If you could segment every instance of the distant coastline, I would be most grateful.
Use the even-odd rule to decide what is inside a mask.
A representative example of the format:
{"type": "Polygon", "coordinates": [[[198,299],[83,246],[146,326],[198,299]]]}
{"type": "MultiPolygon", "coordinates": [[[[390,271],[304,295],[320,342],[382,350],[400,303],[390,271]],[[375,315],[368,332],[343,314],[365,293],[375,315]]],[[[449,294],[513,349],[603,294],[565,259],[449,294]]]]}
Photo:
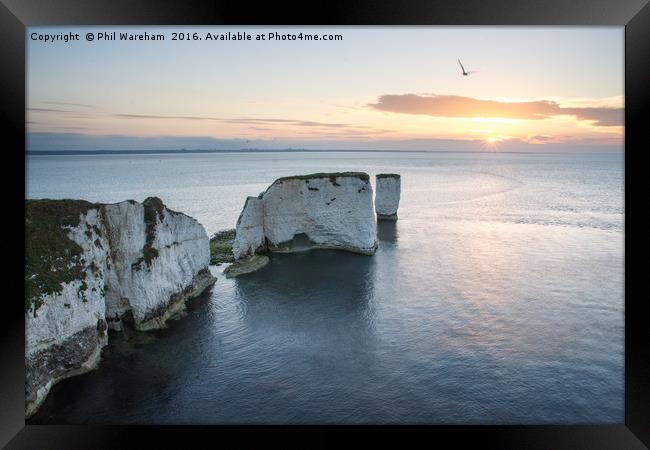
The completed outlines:
{"type": "MultiPolygon", "coordinates": [[[[82,155],[105,154],[166,154],[219,153],[265,153],[288,152],[311,152],[315,153],[322,152],[385,152],[387,153],[404,150],[348,150],[336,149],[332,150],[322,149],[315,150],[309,149],[196,149],[192,150],[178,149],[168,149],[164,150],[159,150],[30,150],[25,153],[28,155],[82,155]]],[[[409,150],[406,152],[427,153],[432,152],[425,150],[409,150]]]]}
{"type": "MultiPolygon", "coordinates": [[[[202,149],[188,150],[168,149],[152,150],[147,150],[27,150],[26,155],[31,156],[68,155],[126,155],[130,154],[135,155],[158,154],[200,154],[223,153],[333,153],[393,153],[397,152],[406,153],[449,153],[460,154],[464,153],[475,154],[500,153],[515,154],[555,154],[556,152],[549,151],[543,152],[538,151],[534,152],[530,151],[493,151],[447,150],[393,150],[379,149],[375,150],[369,149],[202,149]]],[[[584,154],[592,152],[566,152],[569,153],[579,153],[584,154]]],[[[599,154],[608,152],[593,152],[599,154]]]]}

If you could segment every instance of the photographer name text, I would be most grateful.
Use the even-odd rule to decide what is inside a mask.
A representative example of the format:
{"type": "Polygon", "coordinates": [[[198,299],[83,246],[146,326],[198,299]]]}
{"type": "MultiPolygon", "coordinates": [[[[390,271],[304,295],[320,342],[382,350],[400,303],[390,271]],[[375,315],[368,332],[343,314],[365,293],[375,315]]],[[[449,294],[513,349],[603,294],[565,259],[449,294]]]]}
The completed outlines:
{"type": "Polygon", "coordinates": [[[343,41],[343,35],[326,33],[293,33],[267,32],[263,33],[233,32],[216,33],[212,32],[191,32],[135,33],[111,31],[93,31],[95,32],[77,33],[73,32],[52,34],[34,32],[30,33],[30,40],[49,44],[66,43],[79,41],[96,42],[105,42],[122,41],[131,42],[162,41],[205,41],[209,42],[230,41],[240,42],[247,41],[343,41]]]}

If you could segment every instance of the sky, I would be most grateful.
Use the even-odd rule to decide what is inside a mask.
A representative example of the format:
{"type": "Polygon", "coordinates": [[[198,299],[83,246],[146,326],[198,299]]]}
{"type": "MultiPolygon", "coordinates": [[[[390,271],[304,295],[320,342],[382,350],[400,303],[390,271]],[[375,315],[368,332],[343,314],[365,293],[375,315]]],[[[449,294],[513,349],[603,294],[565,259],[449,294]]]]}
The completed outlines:
{"type": "Polygon", "coordinates": [[[309,149],[475,151],[623,151],[624,80],[624,28],[618,27],[412,27],[32,27],[27,30],[27,129],[29,150],[83,150],[293,148],[309,149]],[[277,35],[342,35],[341,40],[280,40],[277,35]],[[164,35],[165,41],[121,41],[119,33],[164,35]],[[228,33],[249,33],[251,41],[207,39],[228,33]],[[81,40],[45,42],[44,37],[78,32],[81,40]],[[172,33],[196,34],[201,40],[172,40],[172,33]],[[99,39],[99,33],[117,32],[115,41],[99,39]],[[458,58],[470,74],[463,77],[458,58]],[[93,33],[94,40],[86,41],[86,33],[93,33]]]}

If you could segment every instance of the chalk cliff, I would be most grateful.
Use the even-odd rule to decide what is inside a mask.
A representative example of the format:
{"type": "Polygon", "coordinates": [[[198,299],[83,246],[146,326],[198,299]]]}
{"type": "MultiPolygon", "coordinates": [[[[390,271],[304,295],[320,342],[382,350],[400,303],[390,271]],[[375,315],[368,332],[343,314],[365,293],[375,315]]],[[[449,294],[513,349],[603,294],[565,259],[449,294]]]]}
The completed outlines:
{"type": "Polygon", "coordinates": [[[264,204],[262,198],[256,197],[248,197],[245,202],[243,209],[237,221],[235,239],[233,243],[233,253],[236,259],[240,259],[252,256],[260,250],[265,249],[264,218],[264,204]]]}
{"type": "Polygon", "coordinates": [[[233,250],[236,260],[246,258],[262,250],[281,252],[298,251],[309,248],[341,249],[364,254],[373,254],[377,249],[376,226],[373,210],[373,193],[368,174],[359,172],[344,172],[340,173],[324,173],[280,178],[274,181],[265,192],[258,197],[249,197],[239,218],[233,250]]]}
{"type": "Polygon", "coordinates": [[[375,208],[378,220],[397,220],[397,212],[400,200],[401,182],[401,176],[397,174],[376,174],[376,185],[375,208]]]}
{"type": "Polygon", "coordinates": [[[123,320],[132,322],[135,329],[144,330],[163,327],[169,317],[183,308],[186,300],[198,295],[215,281],[208,269],[209,257],[209,240],[204,228],[195,220],[183,214],[167,209],[158,198],[148,198],[142,203],[127,201],[115,204],[98,204],[77,200],[27,200],[26,205],[26,298],[25,302],[26,416],[32,415],[44,400],[51,387],[60,380],[93,369],[99,362],[101,348],[108,342],[107,328],[120,330],[123,320]]]}

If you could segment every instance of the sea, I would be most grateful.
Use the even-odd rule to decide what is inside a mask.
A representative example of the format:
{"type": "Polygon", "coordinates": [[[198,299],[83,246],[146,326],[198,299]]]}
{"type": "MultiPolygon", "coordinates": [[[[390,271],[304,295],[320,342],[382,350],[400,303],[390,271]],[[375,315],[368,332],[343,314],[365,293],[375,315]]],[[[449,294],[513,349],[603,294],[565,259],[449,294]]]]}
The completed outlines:
{"type": "Polygon", "coordinates": [[[389,171],[401,174],[402,188],[398,221],[378,223],[378,251],[372,256],[329,250],[273,255],[270,264],[257,272],[229,280],[222,275],[224,265],[209,268],[219,280],[207,293],[187,303],[187,311],[162,331],[111,333],[98,370],[58,383],[29,424],[623,424],[624,416],[624,153],[584,154],[373,152],[265,152],[191,154],[31,155],[26,158],[27,197],[112,202],[158,196],[170,208],[197,218],[209,234],[234,227],[247,196],[256,196],[278,177],[328,171],[363,171],[372,175],[389,171]]]}

